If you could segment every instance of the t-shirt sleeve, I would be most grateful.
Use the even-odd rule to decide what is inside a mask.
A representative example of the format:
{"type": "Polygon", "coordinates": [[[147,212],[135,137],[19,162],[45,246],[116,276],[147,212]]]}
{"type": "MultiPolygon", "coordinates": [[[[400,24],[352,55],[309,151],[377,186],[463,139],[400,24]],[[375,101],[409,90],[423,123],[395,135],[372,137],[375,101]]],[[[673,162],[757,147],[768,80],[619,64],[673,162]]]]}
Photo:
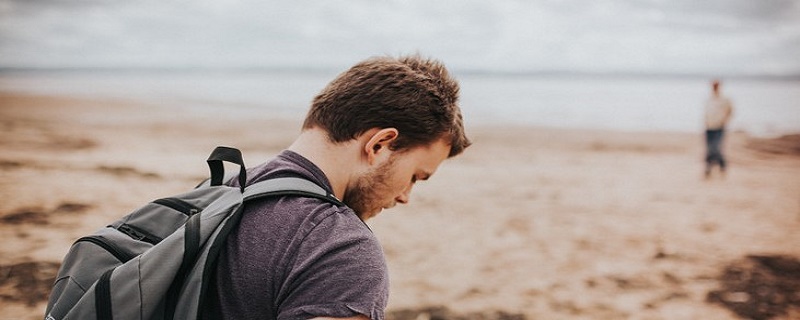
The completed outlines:
{"type": "Polygon", "coordinates": [[[362,314],[374,320],[383,319],[388,297],[388,274],[384,256],[378,241],[368,228],[351,212],[337,212],[326,217],[314,225],[302,240],[288,276],[279,291],[278,312],[278,319],[304,319],[316,317],[350,317],[362,314]]]}

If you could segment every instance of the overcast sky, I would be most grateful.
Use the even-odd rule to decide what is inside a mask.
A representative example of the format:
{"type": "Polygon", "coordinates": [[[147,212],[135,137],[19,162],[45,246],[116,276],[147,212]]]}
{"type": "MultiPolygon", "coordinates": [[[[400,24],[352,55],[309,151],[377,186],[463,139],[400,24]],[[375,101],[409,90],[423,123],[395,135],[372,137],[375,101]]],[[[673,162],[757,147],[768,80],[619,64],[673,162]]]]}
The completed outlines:
{"type": "Polygon", "coordinates": [[[442,59],[450,68],[489,71],[532,72],[539,71],[615,72],[786,75],[800,73],[800,0],[548,0],[530,1],[508,0],[477,1],[461,0],[398,0],[318,1],[208,0],[186,1],[152,0],[130,1],[92,0],[0,0],[0,67],[159,67],[313,68],[340,69],[368,56],[388,54],[420,53],[442,59]]]}

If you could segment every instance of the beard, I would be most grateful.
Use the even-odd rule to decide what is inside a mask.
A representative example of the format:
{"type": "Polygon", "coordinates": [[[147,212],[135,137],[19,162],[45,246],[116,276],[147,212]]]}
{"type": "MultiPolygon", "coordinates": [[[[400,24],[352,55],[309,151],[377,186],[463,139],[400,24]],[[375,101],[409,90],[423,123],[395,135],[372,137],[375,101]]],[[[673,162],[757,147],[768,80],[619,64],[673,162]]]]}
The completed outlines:
{"type": "Polygon", "coordinates": [[[353,186],[347,189],[343,201],[348,206],[355,211],[362,221],[378,213],[387,204],[383,203],[386,194],[390,189],[387,183],[392,174],[393,165],[395,161],[394,157],[390,157],[387,162],[372,170],[363,176],[359,177],[353,186]]]}

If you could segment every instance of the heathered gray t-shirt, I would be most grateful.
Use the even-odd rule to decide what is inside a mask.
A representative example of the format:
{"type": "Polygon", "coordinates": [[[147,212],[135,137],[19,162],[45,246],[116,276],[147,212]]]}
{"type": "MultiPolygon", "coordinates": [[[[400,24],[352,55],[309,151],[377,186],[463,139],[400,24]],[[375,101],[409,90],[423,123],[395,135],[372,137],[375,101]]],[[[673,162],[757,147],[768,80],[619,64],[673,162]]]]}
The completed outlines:
{"type": "MultiPolygon", "coordinates": [[[[240,225],[232,231],[219,258],[215,283],[211,285],[210,305],[206,309],[225,319],[306,319],[319,316],[348,317],[364,314],[373,319],[383,319],[388,297],[388,274],[384,256],[378,241],[371,231],[349,207],[342,207],[314,198],[286,196],[256,200],[245,207],[240,225]]],[[[269,162],[248,170],[248,184],[271,178],[292,176],[306,178],[331,191],[331,186],[324,174],[316,165],[298,154],[287,150],[269,162]]]]}

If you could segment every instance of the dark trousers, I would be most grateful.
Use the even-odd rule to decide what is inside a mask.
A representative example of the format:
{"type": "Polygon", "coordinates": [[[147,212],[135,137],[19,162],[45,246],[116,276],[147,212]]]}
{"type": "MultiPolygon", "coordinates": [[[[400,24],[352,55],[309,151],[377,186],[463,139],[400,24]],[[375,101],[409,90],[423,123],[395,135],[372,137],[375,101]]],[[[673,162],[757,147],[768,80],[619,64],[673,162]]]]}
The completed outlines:
{"type": "Polygon", "coordinates": [[[717,163],[724,172],[726,166],[726,162],[723,155],[721,151],[721,146],[724,134],[724,129],[718,129],[716,130],[706,130],[706,141],[707,151],[705,160],[706,162],[706,172],[710,171],[712,167],[717,163]]]}

